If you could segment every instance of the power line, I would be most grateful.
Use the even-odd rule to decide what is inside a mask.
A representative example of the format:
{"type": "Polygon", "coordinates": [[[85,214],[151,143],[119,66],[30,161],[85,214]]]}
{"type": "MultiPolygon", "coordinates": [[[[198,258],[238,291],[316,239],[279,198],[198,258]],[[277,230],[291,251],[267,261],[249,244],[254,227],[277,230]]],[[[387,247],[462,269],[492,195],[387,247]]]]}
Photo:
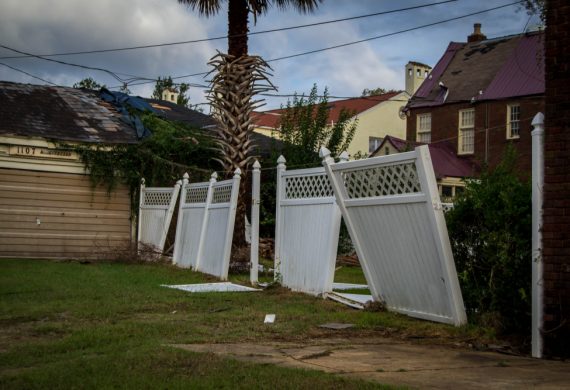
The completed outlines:
{"type": "Polygon", "coordinates": [[[499,6],[476,12],[471,13],[456,17],[435,22],[414,27],[390,33],[368,38],[328,47],[290,55],[268,60],[265,62],[274,62],[278,61],[322,52],[330,50],[349,46],[386,37],[397,35],[403,33],[421,29],[449,22],[492,11],[503,8],[522,3],[522,1],[517,1],[511,3],[499,6]]]}
{"type": "MultiPolygon", "coordinates": [[[[523,2],[519,0],[514,2],[491,8],[467,14],[452,18],[442,20],[394,32],[359,40],[315,50],[293,54],[268,60],[265,62],[274,62],[317,53],[349,46],[386,37],[392,36],[433,26],[465,18],[476,15],[493,11],[515,5],[523,2]]],[[[197,73],[172,77],[173,80],[178,79],[207,75],[209,71],[197,73]]],[[[141,85],[151,83],[152,82],[141,82],[130,85],[132,86],[141,85]]]]}
{"type": "Polygon", "coordinates": [[[0,62],[0,65],[2,65],[16,71],[20,72],[29,76],[36,79],[40,80],[44,82],[52,85],[56,86],[58,85],[50,81],[34,75],[25,71],[14,67],[7,64],[3,63],[0,62]]]}
{"type": "MultiPolygon", "coordinates": [[[[332,20],[272,29],[257,31],[246,34],[239,34],[228,36],[222,36],[192,40],[157,44],[144,45],[127,47],[110,49],[105,49],[82,51],[45,54],[40,54],[41,57],[49,57],[79,55],[101,53],[125,51],[161,47],[197,43],[233,38],[263,34],[318,26],[340,22],[354,20],[376,16],[384,15],[412,10],[444,4],[458,1],[456,0],[447,0],[439,2],[431,3],[392,10],[379,12],[332,20]]],[[[10,59],[36,57],[33,55],[22,55],[20,56],[10,56],[0,57],[0,59],[10,59]]]]}
{"type": "Polygon", "coordinates": [[[37,55],[19,50],[0,44],[0,47],[8,50],[47,61],[69,66],[82,68],[84,69],[100,71],[105,73],[111,76],[121,83],[128,83],[129,81],[140,80],[152,80],[152,82],[157,81],[152,79],[133,75],[124,73],[119,73],[114,72],[107,69],[78,64],[47,58],[37,55]],[[132,78],[126,79],[119,77],[119,74],[129,76],[132,78]]]}

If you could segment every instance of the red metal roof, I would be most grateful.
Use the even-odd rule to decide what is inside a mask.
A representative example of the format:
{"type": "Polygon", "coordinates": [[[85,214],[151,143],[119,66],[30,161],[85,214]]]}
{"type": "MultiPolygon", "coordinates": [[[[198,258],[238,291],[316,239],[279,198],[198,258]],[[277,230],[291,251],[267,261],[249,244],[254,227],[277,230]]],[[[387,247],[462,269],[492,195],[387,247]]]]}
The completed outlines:
{"type": "Polygon", "coordinates": [[[518,45],[514,50],[509,58],[504,64],[491,83],[483,93],[477,100],[486,100],[499,99],[520,96],[525,96],[545,93],[545,77],[544,54],[544,36],[536,34],[522,37],[518,45]]]}
{"type": "MultiPolygon", "coordinates": [[[[359,114],[381,103],[391,99],[401,93],[401,90],[380,95],[376,95],[359,98],[355,98],[333,101],[328,103],[329,111],[328,121],[337,122],[341,112],[344,109],[355,115],[359,114]]],[[[281,114],[283,113],[285,109],[278,109],[262,112],[255,112],[252,114],[252,118],[255,125],[259,127],[278,128],[281,114]]]]}
{"type": "Polygon", "coordinates": [[[411,99],[408,108],[436,106],[448,103],[469,102],[500,99],[541,94],[545,93],[544,56],[544,34],[535,32],[503,37],[468,43],[459,43],[451,42],[447,49],[430,74],[411,99]]]}

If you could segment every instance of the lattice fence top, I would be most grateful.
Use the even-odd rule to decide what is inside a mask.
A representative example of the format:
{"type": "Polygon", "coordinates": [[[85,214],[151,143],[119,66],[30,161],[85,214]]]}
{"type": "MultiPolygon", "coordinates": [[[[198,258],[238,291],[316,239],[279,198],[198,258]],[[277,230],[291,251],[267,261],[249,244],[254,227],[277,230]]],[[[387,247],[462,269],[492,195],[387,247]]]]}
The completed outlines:
{"type": "Polygon", "coordinates": [[[208,184],[196,186],[191,185],[187,187],[186,195],[184,200],[186,204],[195,203],[202,203],[206,202],[208,190],[208,184]]]}
{"type": "Polygon", "coordinates": [[[357,169],[343,172],[342,177],[345,184],[348,195],[350,199],[417,193],[421,192],[421,187],[414,161],[399,164],[357,169]]]}
{"type": "Polygon", "coordinates": [[[160,191],[156,190],[146,189],[144,192],[143,202],[142,206],[169,206],[172,196],[172,190],[170,189],[167,191],[160,191]]]}
{"type": "Polygon", "coordinates": [[[334,193],[331,184],[325,172],[321,174],[306,176],[293,176],[285,177],[285,199],[291,199],[316,198],[334,197],[334,193]]]}
{"type": "Polygon", "coordinates": [[[233,183],[229,183],[227,184],[223,184],[215,186],[214,186],[213,190],[212,201],[213,204],[224,203],[230,202],[233,183]]]}

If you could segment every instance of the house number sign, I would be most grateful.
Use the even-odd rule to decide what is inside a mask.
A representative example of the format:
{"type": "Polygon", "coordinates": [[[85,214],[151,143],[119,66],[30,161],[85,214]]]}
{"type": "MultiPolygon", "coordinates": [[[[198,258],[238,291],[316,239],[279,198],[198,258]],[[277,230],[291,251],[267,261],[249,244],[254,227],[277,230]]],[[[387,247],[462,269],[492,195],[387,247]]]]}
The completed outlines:
{"type": "Polygon", "coordinates": [[[40,158],[51,159],[77,160],[77,156],[75,152],[65,150],[51,149],[43,147],[20,145],[11,145],[9,149],[9,154],[15,156],[20,156],[40,158]]]}

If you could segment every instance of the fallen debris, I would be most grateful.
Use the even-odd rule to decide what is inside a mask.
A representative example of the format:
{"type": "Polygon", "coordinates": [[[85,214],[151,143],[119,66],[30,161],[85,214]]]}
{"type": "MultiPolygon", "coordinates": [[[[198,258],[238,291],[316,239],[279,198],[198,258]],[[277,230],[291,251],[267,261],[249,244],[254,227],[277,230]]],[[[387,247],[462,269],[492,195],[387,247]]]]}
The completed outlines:
{"type": "Polygon", "coordinates": [[[346,305],[360,310],[364,309],[366,304],[371,301],[373,301],[373,297],[371,295],[357,294],[340,293],[336,292],[326,293],[326,297],[332,300],[342,303],[346,305]]]}
{"type": "Polygon", "coordinates": [[[325,328],[329,329],[338,330],[346,329],[354,327],[354,324],[344,323],[327,323],[319,325],[320,328],[325,328]]]}
{"type": "Polygon", "coordinates": [[[333,290],[348,290],[361,289],[365,290],[369,289],[368,285],[364,284],[341,283],[339,283],[335,282],[334,284],[333,282],[333,290]]]}
{"type": "Polygon", "coordinates": [[[268,314],[265,316],[264,323],[265,324],[271,324],[275,322],[276,315],[274,314],[268,314]]]}
{"type": "Polygon", "coordinates": [[[217,292],[246,292],[261,291],[261,289],[257,289],[228,282],[222,282],[218,283],[189,284],[181,285],[161,285],[162,287],[166,287],[185,291],[194,293],[217,292]]]}

